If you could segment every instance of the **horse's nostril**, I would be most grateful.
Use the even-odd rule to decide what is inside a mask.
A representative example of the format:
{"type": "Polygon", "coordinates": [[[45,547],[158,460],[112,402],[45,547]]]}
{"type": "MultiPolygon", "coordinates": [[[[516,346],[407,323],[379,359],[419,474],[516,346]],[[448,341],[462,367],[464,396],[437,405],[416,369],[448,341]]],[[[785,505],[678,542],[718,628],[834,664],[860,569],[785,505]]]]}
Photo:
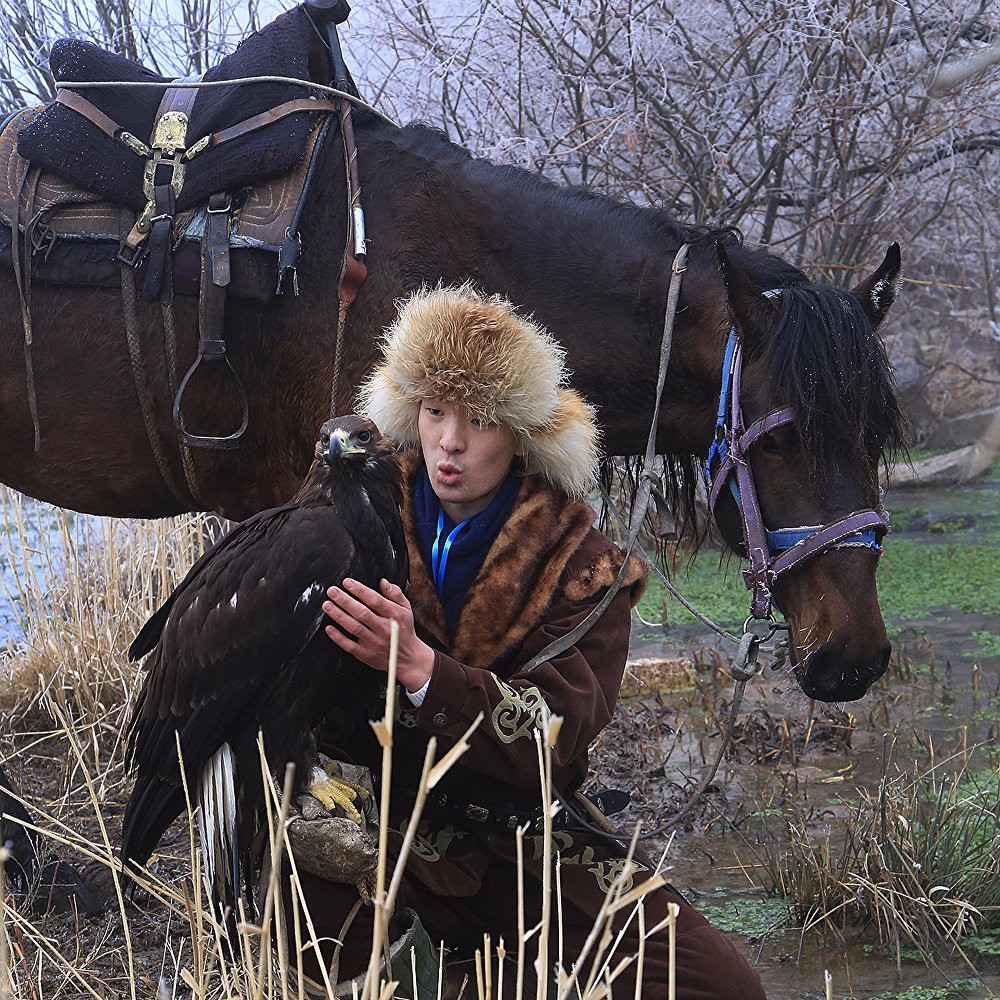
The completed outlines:
{"type": "Polygon", "coordinates": [[[813,652],[804,664],[805,670],[799,673],[800,685],[809,697],[824,701],[851,701],[862,697],[876,680],[885,673],[891,653],[891,644],[887,642],[867,661],[859,661],[848,655],[845,649],[839,645],[829,644],[813,652]]]}

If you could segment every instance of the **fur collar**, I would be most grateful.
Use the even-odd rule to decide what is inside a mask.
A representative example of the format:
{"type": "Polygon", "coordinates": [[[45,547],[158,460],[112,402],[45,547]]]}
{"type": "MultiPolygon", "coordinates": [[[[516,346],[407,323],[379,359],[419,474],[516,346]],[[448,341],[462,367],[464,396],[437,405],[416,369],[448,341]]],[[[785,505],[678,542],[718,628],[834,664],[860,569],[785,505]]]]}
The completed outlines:
{"type": "MultiPolygon", "coordinates": [[[[594,512],[584,500],[569,500],[539,476],[524,476],[511,515],[497,537],[467,595],[455,635],[449,638],[444,612],[417,542],[411,487],[421,462],[419,452],[411,451],[403,455],[407,486],[402,515],[410,562],[409,596],[418,622],[442,650],[467,665],[489,669],[511,653],[556,600],[585,601],[612,583],[621,565],[622,552],[593,528],[594,512]]],[[[634,557],[625,579],[635,603],[641,594],[647,574],[634,557]]]]}

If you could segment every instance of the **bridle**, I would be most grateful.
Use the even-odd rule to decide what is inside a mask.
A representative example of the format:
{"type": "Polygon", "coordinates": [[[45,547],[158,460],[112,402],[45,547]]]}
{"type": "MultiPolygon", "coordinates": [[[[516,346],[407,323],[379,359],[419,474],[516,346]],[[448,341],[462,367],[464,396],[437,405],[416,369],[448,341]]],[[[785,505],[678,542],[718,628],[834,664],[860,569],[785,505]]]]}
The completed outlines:
{"type": "MultiPolygon", "coordinates": [[[[748,590],[752,591],[750,611],[744,630],[753,619],[772,621],[773,588],[781,574],[832,548],[853,546],[870,548],[878,554],[882,551],[880,540],[889,530],[888,516],[882,508],[860,510],[824,525],[809,525],[768,530],[764,525],[749,459],[749,450],[760,438],[777,428],[795,422],[796,412],[790,407],[774,409],[745,428],[741,404],[742,348],[734,325],[730,331],[726,348],[715,434],[704,468],[705,479],[709,492],[709,510],[714,518],[718,499],[727,483],[739,510],[749,564],[742,574],[748,590]]],[[[781,295],[780,289],[763,293],[768,297],[781,295]]]]}

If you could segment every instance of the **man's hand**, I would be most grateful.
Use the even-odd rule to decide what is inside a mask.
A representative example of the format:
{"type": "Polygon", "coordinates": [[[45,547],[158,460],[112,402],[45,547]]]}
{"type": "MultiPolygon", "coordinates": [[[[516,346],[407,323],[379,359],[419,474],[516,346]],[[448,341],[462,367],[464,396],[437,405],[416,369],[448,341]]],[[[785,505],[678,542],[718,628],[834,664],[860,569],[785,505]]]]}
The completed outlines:
{"type": "Polygon", "coordinates": [[[399,642],[397,664],[397,678],[410,693],[419,690],[431,676],[434,660],[434,651],[416,636],[411,605],[399,587],[384,579],[380,583],[381,594],[352,579],[345,579],[342,588],[330,587],[327,592],[329,600],[323,603],[323,610],[336,624],[326,626],[325,632],[336,645],[369,667],[384,672],[388,670],[391,624],[394,619],[399,625],[399,642]]]}

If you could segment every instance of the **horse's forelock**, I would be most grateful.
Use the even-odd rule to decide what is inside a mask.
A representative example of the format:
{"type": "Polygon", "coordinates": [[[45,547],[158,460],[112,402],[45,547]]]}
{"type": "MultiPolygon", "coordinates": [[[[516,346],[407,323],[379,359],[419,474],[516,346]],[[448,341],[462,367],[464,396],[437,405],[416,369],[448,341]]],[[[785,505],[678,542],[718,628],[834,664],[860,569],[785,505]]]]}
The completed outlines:
{"type": "Polygon", "coordinates": [[[807,451],[811,473],[815,478],[832,465],[849,461],[862,463],[868,473],[873,475],[880,460],[886,462],[905,445],[905,427],[885,346],[855,297],[840,289],[804,284],[784,288],[781,297],[781,311],[775,326],[762,348],[774,405],[793,406],[803,446],[807,451]]]}

